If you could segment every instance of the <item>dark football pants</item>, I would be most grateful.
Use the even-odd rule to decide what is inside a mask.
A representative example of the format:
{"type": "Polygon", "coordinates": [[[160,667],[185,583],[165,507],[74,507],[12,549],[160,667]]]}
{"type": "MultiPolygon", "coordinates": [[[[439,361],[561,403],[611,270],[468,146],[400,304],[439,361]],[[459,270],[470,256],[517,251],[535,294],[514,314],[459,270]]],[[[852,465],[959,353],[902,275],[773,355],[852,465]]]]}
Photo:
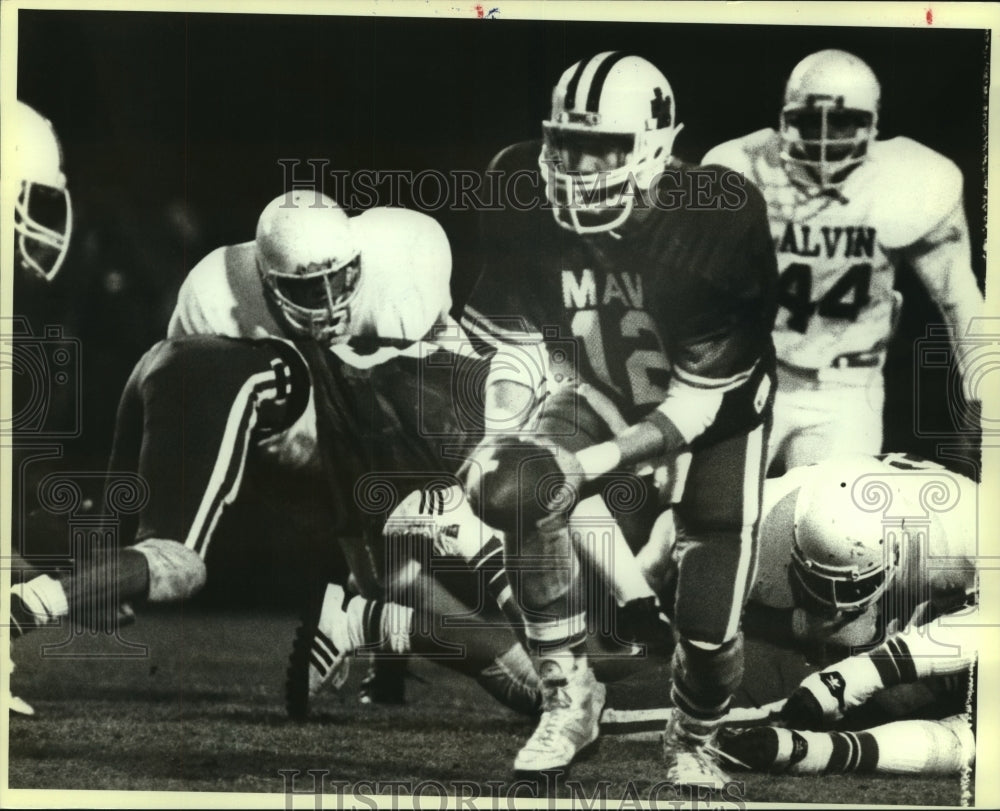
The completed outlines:
{"type": "Polygon", "coordinates": [[[242,482],[252,441],[286,430],[304,411],[309,395],[309,376],[305,365],[294,349],[278,340],[249,341],[213,336],[197,336],[157,343],[138,361],[120,399],[109,471],[137,471],[148,484],[149,500],[123,538],[139,541],[150,538],[176,540],[195,550],[204,559],[212,534],[226,505],[235,499],[242,482]]]}
{"type": "MultiPolygon", "coordinates": [[[[716,646],[734,640],[756,568],[756,536],[760,505],[766,423],[746,432],[694,449],[681,500],[674,508],[679,537],[675,549],[676,576],[669,594],[661,595],[682,638],[716,646]]],[[[611,438],[614,433],[610,424],[621,419],[617,413],[609,415],[610,401],[588,387],[562,390],[542,403],[532,433],[574,452],[611,438]]],[[[582,498],[600,491],[617,519],[628,543],[636,552],[648,539],[654,520],[668,504],[659,504],[647,493],[642,496],[644,501],[617,512],[609,496],[616,474],[610,474],[603,483],[600,479],[582,492],[582,498]]],[[[521,592],[530,606],[531,583],[521,575],[521,592]]],[[[565,582],[573,579],[567,567],[565,582]]]]}

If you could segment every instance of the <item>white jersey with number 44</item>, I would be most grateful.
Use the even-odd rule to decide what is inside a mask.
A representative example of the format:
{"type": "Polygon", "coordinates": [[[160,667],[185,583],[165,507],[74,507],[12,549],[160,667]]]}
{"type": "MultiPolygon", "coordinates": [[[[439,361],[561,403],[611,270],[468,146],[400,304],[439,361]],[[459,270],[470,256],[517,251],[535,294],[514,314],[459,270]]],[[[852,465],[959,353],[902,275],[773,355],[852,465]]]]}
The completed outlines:
{"type": "Polygon", "coordinates": [[[870,143],[868,159],[850,174],[837,193],[812,193],[793,184],[782,166],[780,135],[769,128],[714,147],[701,163],[718,164],[742,173],[764,194],[779,267],[779,309],[774,335],[778,358],[790,365],[810,369],[830,367],[840,355],[876,351],[885,347],[895,319],[894,272],[901,259],[912,265],[949,322],[963,335],[972,316],[978,313],[982,298],[971,270],[968,230],[962,202],[962,174],[954,163],[940,154],[906,137],[870,143]]]}

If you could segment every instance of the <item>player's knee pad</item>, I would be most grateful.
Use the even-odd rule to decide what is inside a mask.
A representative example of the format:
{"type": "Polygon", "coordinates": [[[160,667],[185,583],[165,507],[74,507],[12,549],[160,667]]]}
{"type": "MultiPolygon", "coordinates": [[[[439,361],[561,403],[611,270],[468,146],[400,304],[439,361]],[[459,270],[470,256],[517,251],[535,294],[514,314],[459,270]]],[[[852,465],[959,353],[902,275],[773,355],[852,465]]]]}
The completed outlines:
{"type": "Polygon", "coordinates": [[[512,436],[485,440],[470,459],[466,468],[465,486],[473,513],[489,526],[500,530],[509,535],[515,534],[522,528],[526,531],[534,527],[537,522],[549,515],[548,503],[556,493],[552,491],[563,482],[563,476],[551,449],[524,438],[512,436]]]}
{"type": "Polygon", "coordinates": [[[722,645],[702,645],[683,638],[673,651],[673,669],[674,697],[690,715],[711,715],[725,708],[726,703],[739,686],[743,676],[744,654],[742,633],[722,645]]]}
{"type": "Polygon", "coordinates": [[[207,579],[207,570],[204,562],[194,550],[176,541],[160,539],[147,539],[131,547],[145,556],[149,567],[149,588],[148,599],[152,602],[171,602],[185,600],[197,593],[204,585],[207,579]]]}

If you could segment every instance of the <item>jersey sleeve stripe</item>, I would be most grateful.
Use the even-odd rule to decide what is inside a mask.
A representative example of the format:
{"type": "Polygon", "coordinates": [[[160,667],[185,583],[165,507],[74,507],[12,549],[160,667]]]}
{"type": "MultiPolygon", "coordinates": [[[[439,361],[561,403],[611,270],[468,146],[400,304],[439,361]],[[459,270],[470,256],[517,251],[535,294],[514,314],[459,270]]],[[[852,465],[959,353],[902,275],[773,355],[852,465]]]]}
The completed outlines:
{"type": "Polygon", "coordinates": [[[677,379],[694,388],[715,390],[725,392],[737,388],[751,377],[759,364],[758,360],[749,369],[725,378],[715,378],[698,375],[689,372],[678,366],[673,369],[674,375],[677,379]]]}
{"type": "Polygon", "coordinates": [[[467,305],[461,317],[461,326],[474,337],[492,344],[497,342],[514,343],[538,343],[544,339],[540,331],[530,329],[523,319],[515,318],[506,318],[503,323],[488,317],[471,307],[467,305]]]}

